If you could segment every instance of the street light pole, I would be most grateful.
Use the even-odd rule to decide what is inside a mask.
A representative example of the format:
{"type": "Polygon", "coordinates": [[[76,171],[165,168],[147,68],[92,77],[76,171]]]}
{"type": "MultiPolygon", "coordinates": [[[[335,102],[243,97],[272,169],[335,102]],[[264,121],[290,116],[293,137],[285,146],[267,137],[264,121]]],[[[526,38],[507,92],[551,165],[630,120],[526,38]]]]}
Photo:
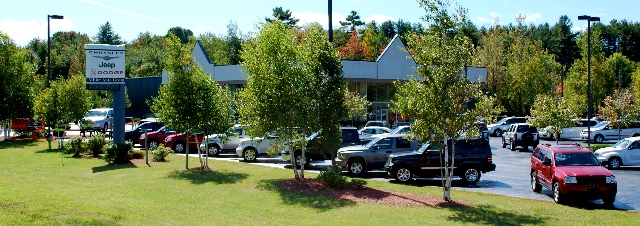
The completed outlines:
{"type": "MultiPolygon", "coordinates": [[[[48,47],[47,68],[47,73],[46,88],[50,88],[50,78],[51,80],[50,71],[51,46],[50,39],[50,20],[53,19],[63,19],[64,17],[60,15],[47,15],[47,43],[48,47]]],[[[52,139],[50,131],[51,124],[52,123],[48,122],[49,123],[47,127],[47,135],[46,135],[49,146],[49,151],[51,148],[51,139],[52,139]]]]}
{"type": "MultiPolygon", "coordinates": [[[[588,40],[588,60],[587,58],[588,66],[588,82],[587,87],[588,85],[587,96],[587,105],[588,111],[587,120],[590,121],[592,117],[591,114],[591,84],[590,79],[591,81],[591,75],[590,70],[591,72],[590,57],[591,59],[590,48],[591,44],[590,43],[590,25],[592,21],[600,21],[600,17],[593,17],[585,15],[581,15],[583,16],[578,16],[578,20],[587,20],[588,22],[587,30],[588,40]]],[[[590,128],[591,126],[589,122],[588,125],[588,146],[590,147],[591,132],[590,128]]]]}

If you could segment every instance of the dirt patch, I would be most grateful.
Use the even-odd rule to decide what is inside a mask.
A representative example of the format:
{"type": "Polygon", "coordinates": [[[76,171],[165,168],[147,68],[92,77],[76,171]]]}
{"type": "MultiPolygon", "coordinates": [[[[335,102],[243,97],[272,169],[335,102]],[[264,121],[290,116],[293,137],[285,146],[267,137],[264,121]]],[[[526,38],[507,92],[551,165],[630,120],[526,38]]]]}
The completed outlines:
{"type": "Polygon", "coordinates": [[[366,187],[361,188],[354,186],[350,186],[340,189],[334,189],[330,187],[322,181],[315,179],[297,179],[294,178],[286,180],[280,181],[276,184],[278,188],[287,190],[301,194],[312,195],[320,195],[334,199],[365,203],[377,204],[391,206],[421,206],[444,207],[454,207],[469,206],[470,203],[462,201],[453,201],[449,202],[445,201],[440,197],[433,197],[387,191],[366,187]]]}

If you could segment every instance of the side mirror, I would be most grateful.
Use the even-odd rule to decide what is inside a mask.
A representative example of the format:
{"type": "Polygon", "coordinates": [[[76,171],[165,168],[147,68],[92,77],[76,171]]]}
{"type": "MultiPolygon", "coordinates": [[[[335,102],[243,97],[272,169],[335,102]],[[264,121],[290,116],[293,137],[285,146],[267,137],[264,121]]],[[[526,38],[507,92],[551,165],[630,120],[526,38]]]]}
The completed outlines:
{"type": "Polygon", "coordinates": [[[377,150],[379,148],[377,144],[373,145],[372,148],[373,150],[377,150]]]}

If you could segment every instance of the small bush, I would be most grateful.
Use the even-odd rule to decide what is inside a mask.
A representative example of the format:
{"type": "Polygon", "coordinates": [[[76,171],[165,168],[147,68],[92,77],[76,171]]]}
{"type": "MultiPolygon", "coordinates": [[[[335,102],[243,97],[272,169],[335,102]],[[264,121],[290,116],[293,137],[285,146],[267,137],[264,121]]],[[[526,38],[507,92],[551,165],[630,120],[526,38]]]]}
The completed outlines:
{"type": "Polygon", "coordinates": [[[152,159],[157,162],[166,161],[165,157],[174,152],[171,148],[166,147],[162,144],[159,144],[159,145],[156,149],[151,152],[152,154],[152,159]]]}
{"type": "Polygon", "coordinates": [[[145,155],[145,151],[139,150],[132,150],[130,154],[130,159],[143,159],[145,155]]]}
{"type": "Polygon", "coordinates": [[[330,187],[338,189],[342,188],[343,186],[347,184],[347,177],[343,176],[342,173],[341,169],[337,167],[329,167],[325,170],[322,170],[317,178],[318,179],[323,181],[329,185],[330,187]]]}
{"type": "Polygon", "coordinates": [[[589,147],[586,148],[588,149],[595,152],[596,150],[607,147],[611,147],[613,145],[609,144],[597,144],[593,145],[589,147]]]}
{"type": "Polygon", "coordinates": [[[131,144],[129,143],[126,143],[122,144],[113,144],[107,148],[106,148],[104,157],[105,161],[114,163],[115,164],[120,164],[129,162],[129,153],[132,148],[131,144]]]}
{"type": "Polygon", "coordinates": [[[87,145],[84,141],[82,137],[74,137],[70,139],[64,144],[64,146],[67,154],[74,153],[73,157],[79,157],[81,153],[85,153],[87,149],[87,145]]]}
{"type": "Polygon", "coordinates": [[[367,181],[363,179],[353,178],[352,178],[350,182],[350,184],[358,188],[363,188],[367,183],[367,181]]]}
{"type": "Polygon", "coordinates": [[[94,157],[96,157],[100,154],[104,153],[104,149],[106,145],[110,142],[106,140],[106,138],[105,134],[100,133],[93,136],[88,140],[88,149],[90,150],[94,157]]]}

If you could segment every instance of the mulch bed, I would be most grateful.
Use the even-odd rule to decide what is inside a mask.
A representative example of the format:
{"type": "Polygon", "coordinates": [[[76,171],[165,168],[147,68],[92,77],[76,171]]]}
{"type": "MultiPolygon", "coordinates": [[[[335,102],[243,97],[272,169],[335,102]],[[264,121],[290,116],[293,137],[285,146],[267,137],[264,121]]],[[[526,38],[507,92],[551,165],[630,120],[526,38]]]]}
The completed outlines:
{"type": "Polygon", "coordinates": [[[453,201],[449,202],[445,201],[440,196],[439,198],[427,196],[386,191],[367,187],[347,186],[341,189],[334,189],[328,186],[325,182],[315,179],[297,179],[294,178],[286,180],[280,181],[276,184],[278,188],[288,190],[296,193],[310,195],[320,195],[335,199],[363,203],[377,204],[391,206],[404,206],[457,207],[470,206],[470,203],[462,201],[453,201]]]}

